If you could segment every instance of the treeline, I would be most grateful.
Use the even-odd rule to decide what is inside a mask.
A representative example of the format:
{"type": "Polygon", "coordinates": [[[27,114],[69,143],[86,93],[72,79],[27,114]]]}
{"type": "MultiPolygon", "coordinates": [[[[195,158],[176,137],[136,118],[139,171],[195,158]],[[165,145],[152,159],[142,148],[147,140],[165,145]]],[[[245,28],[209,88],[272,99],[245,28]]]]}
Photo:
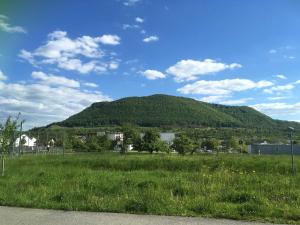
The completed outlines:
{"type": "MultiPolygon", "coordinates": [[[[60,139],[55,138],[55,146],[59,146],[63,147],[67,150],[78,152],[101,152],[113,150],[117,150],[124,154],[125,153],[130,150],[134,150],[140,152],[147,152],[151,153],[158,152],[163,152],[168,153],[175,151],[181,154],[192,154],[198,151],[217,152],[223,151],[224,152],[228,151],[243,152],[247,152],[247,145],[245,141],[237,137],[231,137],[227,139],[219,139],[212,137],[197,136],[192,132],[181,131],[176,133],[176,139],[170,144],[165,142],[160,139],[160,133],[158,128],[149,128],[142,130],[136,126],[127,124],[120,127],[118,131],[123,133],[123,140],[109,140],[105,134],[99,135],[97,136],[95,132],[91,133],[86,132],[81,134],[67,133],[65,131],[56,129],[56,137],[59,137],[60,139]]],[[[52,135],[48,134],[48,138],[52,135]]]]}

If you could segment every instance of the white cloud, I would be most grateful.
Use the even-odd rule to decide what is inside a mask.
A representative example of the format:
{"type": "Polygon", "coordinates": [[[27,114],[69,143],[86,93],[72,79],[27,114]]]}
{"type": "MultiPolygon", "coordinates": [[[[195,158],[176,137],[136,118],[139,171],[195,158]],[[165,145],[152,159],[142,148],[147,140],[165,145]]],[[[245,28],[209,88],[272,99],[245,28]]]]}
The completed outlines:
{"type": "Polygon", "coordinates": [[[148,79],[151,80],[162,79],[166,77],[165,74],[161,73],[160,71],[154,70],[147,70],[140,73],[148,79]]]}
{"type": "Polygon", "coordinates": [[[137,3],[141,1],[142,0],[124,0],[123,3],[124,6],[133,6],[137,3]]]}
{"type": "Polygon", "coordinates": [[[7,80],[7,76],[0,70],[0,81],[4,81],[7,80]]]}
{"type": "MultiPolygon", "coordinates": [[[[95,102],[104,101],[109,101],[112,99],[98,91],[89,91],[89,92],[78,89],[80,88],[66,87],[65,84],[58,86],[54,86],[46,82],[44,83],[42,79],[40,83],[27,83],[21,84],[0,82],[0,118],[1,120],[5,118],[9,115],[17,115],[20,111],[26,120],[25,126],[29,127],[45,125],[56,121],[60,121],[80,111],[95,102]]],[[[41,76],[43,80],[44,76],[41,76]]]]}
{"type": "Polygon", "coordinates": [[[101,73],[105,72],[110,69],[111,58],[105,59],[106,54],[105,53],[100,46],[100,44],[107,45],[116,45],[120,43],[120,38],[115,35],[105,35],[98,37],[83,36],[75,39],[72,39],[67,36],[67,32],[63,31],[54,31],[48,35],[48,39],[46,43],[38,48],[31,52],[25,50],[21,50],[19,56],[20,57],[35,66],[44,65],[52,65],[56,66],[61,69],[72,71],[76,71],[80,73],[84,74],[92,72],[101,73]]]}
{"type": "Polygon", "coordinates": [[[111,35],[107,34],[102,36],[98,38],[97,37],[97,41],[98,41],[103,44],[110,45],[118,45],[120,44],[120,40],[121,40],[119,36],[115,35],[111,35]]]}
{"type": "Polygon", "coordinates": [[[193,60],[190,59],[186,60],[182,60],[178,62],[174,65],[170,67],[166,70],[166,72],[174,76],[175,81],[179,82],[195,80],[196,78],[197,80],[197,76],[213,73],[219,72],[225,70],[230,69],[230,70],[243,67],[239,64],[235,63],[230,64],[226,64],[210,59],[206,59],[203,61],[193,60]]]}
{"type": "Polygon", "coordinates": [[[210,96],[206,96],[199,99],[201,101],[207,102],[210,103],[214,103],[226,105],[239,105],[244,104],[251,100],[253,100],[253,98],[249,98],[233,99],[228,99],[232,97],[231,95],[212,95],[210,96]]]}
{"type": "Polygon", "coordinates": [[[294,83],[296,84],[300,84],[300,80],[298,80],[294,83]]]}
{"type": "Polygon", "coordinates": [[[80,83],[77,81],[60,76],[52,75],[48,75],[40,71],[35,71],[30,75],[35,79],[41,81],[41,83],[45,84],[49,86],[62,86],[67,87],[78,88],[80,87],[80,83]]]}
{"type": "Polygon", "coordinates": [[[295,56],[287,55],[282,56],[286,59],[293,60],[297,58],[295,56]]]}
{"type": "Polygon", "coordinates": [[[87,83],[82,84],[88,87],[96,88],[99,86],[97,84],[89,82],[85,82],[87,83]]]}
{"type": "Polygon", "coordinates": [[[276,93],[279,94],[277,93],[288,91],[294,89],[295,86],[292,84],[289,84],[285,85],[280,85],[272,87],[268,89],[264,89],[264,92],[270,94],[276,93]]]}
{"type": "Polygon", "coordinates": [[[287,77],[286,76],[282,74],[277,74],[279,75],[275,75],[275,77],[283,80],[287,79],[287,77]]]}
{"type": "Polygon", "coordinates": [[[234,92],[237,92],[244,91],[257,88],[261,88],[271,86],[274,84],[272,82],[263,80],[258,82],[255,82],[251,80],[246,79],[242,79],[236,78],[238,79],[229,79],[214,81],[199,80],[194,83],[190,84],[188,84],[176,90],[183,94],[192,94],[213,95],[229,95],[234,92]]]}
{"type": "Polygon", "coordinates": [[[19,26],[14,26],[10,25],[7,21],[8,19],[9,18],[3,15],[0,15],[0,30],[1,30],[8,33],[27,33],[27,32],[23,27],[19,26]]]}
{"type": "Polygon", "coordinates": [[[286,99],[289,97],[287,96],[277,96],[273,97],[268,97],[267,99],[271,101],[274,101],[286,99]]]}
{"type": "Polygon", "coordinates": [[[135,20],[137,23],[143,23],[144,21],[144,19],[140,17],[136,17],[135,20]]]}
{"type": "Polygon", "coordinates": [[[212,95],[210,96],[206,96],[199,99],[201,101],[207,102],[210,103],[218,103],[225,99],[229,98],[232,96],[220,95],[212,95]]]}
{"type": "Polygon", "coordinates": [[[150,36],[145,38],[144,37],[143,42],[149,43],[147,42],[154,42],[159,40],[159,37],[157,36],[150,36]]]}
{"type": "Polygon", "coordinates": [[[139,29],[140,27],[140,26],[136,24],[131,24],[133,25],[129,24],[123,24],[122,28],[124,29],[122,30],[133,29],[139,29]]]}
{"type": "Polygon", "coordinates": [[[240,99],[232,100],[228,100],[220,102],[220,104],[229,105],[241,105],[246,103],[251,100],[253,100],[253,98],[242,98],[240,99]]]}
{"type": "Polygon", "coordinates": [[[251,106],[254,108],[262,112],[272,116],[285,115],[295,115],[300,114],[300,102],[292,104],[285,103],[281,102],[276,102],[278,103],[264,103],[253,105],[251,106]]]}
{"type": "Polygon", "coordinates": [[[271,54],[276,54],[277,52],[277,50],[275,49],[270,49],[269,52],[271,54]]]}

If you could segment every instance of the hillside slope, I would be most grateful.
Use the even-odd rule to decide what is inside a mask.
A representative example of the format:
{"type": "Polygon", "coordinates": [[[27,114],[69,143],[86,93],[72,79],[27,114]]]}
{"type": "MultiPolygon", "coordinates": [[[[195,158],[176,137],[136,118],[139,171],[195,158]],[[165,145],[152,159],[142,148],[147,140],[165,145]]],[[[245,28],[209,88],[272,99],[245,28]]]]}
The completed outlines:
{"type": "Polygon", "coordinates": [[[257,128],[275,129],[279,127],[283,128],[292,125],[300,127],[298,123],[294,123],[275,120],[249,107],[243,106],[227,106],[215,104],[211,104],[194,100],[194,99],[164,95],[154,95],[143,97],[129,97],[110,102],[101,102],[95,103],[81,112],[72,116],[61,122],[54,124],[66,127],[91,127],[113,125],[120,125],[126,123],[130,123],[147,127],[177,126],[186,127],[234,127],[257,128]]]}

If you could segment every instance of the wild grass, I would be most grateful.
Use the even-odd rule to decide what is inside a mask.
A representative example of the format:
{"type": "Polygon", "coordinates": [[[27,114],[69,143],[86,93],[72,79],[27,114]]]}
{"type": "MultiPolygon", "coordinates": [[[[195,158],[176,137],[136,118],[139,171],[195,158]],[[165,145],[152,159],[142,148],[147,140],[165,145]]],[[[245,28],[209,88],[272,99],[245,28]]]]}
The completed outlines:
{"type": "MultiPolygon", "coordinates": [[[[90,154],[27,156],[7,160],[7,175],[0,178],[0,205],[57,209],[150,214],[212,217],[300,224],[300,173],[292,177],[290,169],[290,158],[286,156],[213,155],[202,155],[186,156],[155,154],[134,154],[122,155],[110,153],[103,154],[90,154]]],[[[296,164],[300,167],[300,158],[296,157],[296,164]]]]}

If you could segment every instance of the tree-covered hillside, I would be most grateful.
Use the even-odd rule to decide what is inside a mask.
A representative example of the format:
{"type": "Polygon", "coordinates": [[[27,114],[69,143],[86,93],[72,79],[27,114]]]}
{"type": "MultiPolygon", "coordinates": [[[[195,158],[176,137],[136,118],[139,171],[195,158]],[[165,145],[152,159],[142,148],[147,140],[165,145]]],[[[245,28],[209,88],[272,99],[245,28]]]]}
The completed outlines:
{"type": "Polygon", "coordinates": [[[72,116],[64,121],[55,124],[60,126],[69,127],[92,127],[101,126],[120,125],[126,123],[134,124],[145,127],[231,127],[269,129],[284,129],[290,126],[294,126],[300,129],[300,123],[295,123],[275,120],[249,107],[243,106],[228,106],[205,103],[188,98],[163,95],[154,95],[145,97],[130,97],[110,102],[101,102],[95,103],[81,112],[72,116]]]}

